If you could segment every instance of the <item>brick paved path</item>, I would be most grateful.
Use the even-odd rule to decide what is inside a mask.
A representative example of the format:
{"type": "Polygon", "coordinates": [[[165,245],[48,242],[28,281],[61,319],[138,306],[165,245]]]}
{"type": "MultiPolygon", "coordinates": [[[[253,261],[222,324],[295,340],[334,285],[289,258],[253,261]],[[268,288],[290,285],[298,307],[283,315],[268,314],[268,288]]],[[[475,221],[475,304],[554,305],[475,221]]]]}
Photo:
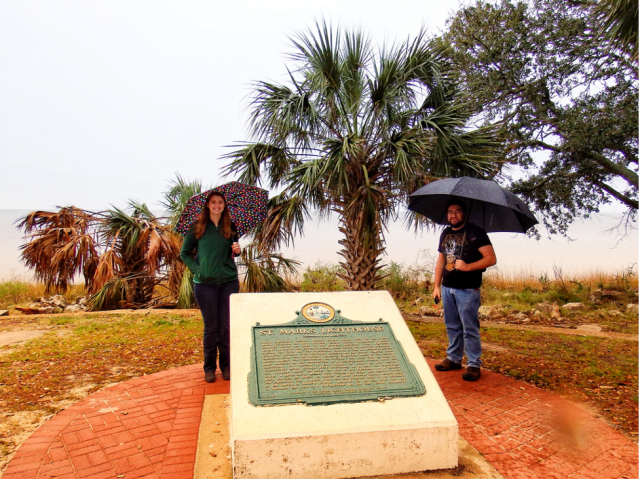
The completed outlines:
{"type": "MultiPolygon", "coordinates": [[[[192,478],[200,419],[204,395],[229,393],[229,383],[219,377],[214,384],[203,382],[201,365],[192,365],[154,374],[116,385],[90,396],[61,412],[45,423],[19,448],[3,475],[3,479],[58,478],[160,478],[192,478]]],[[[460,371],[435,374],[459,422],[460,434],[507,478],[638,478],[638,450],[636,446],[604,423],[576,406],[552,394],[494,373],[484,371],[481,380],[474,384],[462,381],[460,371]]]]}
{"type": "Polygon", "coordinates": [[[600,420],[569,401],[530,385],[484,370],[479,382],[471,383],[462,380],[461,371],[439,372],[433,368],[436,361],[427,360],[458,421],[460,434],[475,448],[501,473],[508,478],[570,478],[575,479],[638,478],[638,446],[600,420]]]}

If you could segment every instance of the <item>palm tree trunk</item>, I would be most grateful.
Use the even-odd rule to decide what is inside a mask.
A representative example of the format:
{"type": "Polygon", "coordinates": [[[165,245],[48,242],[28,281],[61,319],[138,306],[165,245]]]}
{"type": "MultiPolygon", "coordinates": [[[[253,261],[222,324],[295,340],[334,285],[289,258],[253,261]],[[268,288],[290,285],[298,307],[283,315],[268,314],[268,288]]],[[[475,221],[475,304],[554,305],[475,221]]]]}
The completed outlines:
{"type": "Polygon", "coordinates": [[[367,245],[354,233],[358,230],[343,223],[338,230],[344,234],[344,238],[338,242],[344,247],[339,253],[346,261],[339,264],[345,269],[345,274],[338,274],[339,277],[345,281],[346,289],[352,291],[360,291],[375,290],[378,282],[385,278],[378,273],[383,268],[379,264],[381,260],[380,256],[385,251],[384,240],[380,232],[377,232],[378,241],[374,241],[367,245]]]}

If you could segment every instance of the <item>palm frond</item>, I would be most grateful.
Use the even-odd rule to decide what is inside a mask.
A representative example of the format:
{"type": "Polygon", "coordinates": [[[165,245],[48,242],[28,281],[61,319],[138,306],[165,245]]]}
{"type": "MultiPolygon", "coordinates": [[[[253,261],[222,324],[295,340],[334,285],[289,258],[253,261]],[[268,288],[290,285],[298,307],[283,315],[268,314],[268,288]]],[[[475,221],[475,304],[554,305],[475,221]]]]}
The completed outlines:
{"type": "Polygon", "coordinates": [[[290,152],[284,145],[278,145],[266,143],[241,143],[239,148],[229,153],[223,155],[222,159],[230,160],[229,164],[223,169],[223,174],[226,175],[238,174],[238,180],[244,183],[252,185],[257,185],[261,183],[261,168],[264,166],[267,170],[270,187],[274,188],[278,186],[285,178],[290,169],[298,165],[299,161],[290,152]]]}
{"type": "Polygon", "coordinates": [[[310,217],[305,200],[301,197],[296,195],[291,197],[284,193],[275,196],[269,200],[269,204],[267,218],[256,229],[254,235],[256,244],[260,245],[261,251],[268,251],[276,249],[284,245],[288,245],[293,242],[294,237],[299,235],[302,236],[304,229],[304,222],[310,217]]]}
{"type": "Polygon", "coordinates": [[[89,298],[87,302],[87,309],[90,311],[99,311],[117,309],[122,302],[127,302],[131,295],[129,282],[127,278],[114,278],[106,282],[105,285],[89,298]]]}
{"type": "Polygon", "coordinates": [[[335,29],[325,21],[317,22],[315,31],[310,29],[305,33],[299,33],[291,38],[292,43],[298,50],[289,56],[303,65],[306,80],[309,84],[310,90],[322,92],[323,96],[330,98],[337,94],[341,85],[341,65],[339,53],[339,48],[341,41],[341,33],[339,29],[335,29]]]}
{"type": "Polygon", "coordinates": [[[160,202],[165,208],[169,217],[169,224],[172,229],[176,226],[181,214],[190,198],[205,191],[210,188],[203,189],[202,181],[198,180],[186,181],[180,174],[176,172],[176,178],[170,182],[169,189],[164,194],[164,199],[160,202]]]}
{"type": "Polygon", "coordinates": [[[95,226],[100,222],[99,214],[93,213],[70,206],[61,209],[57,212],[34,211],[20,219],[17,227],[24,230],[27,235],[27,242],[21,246],[21,258],[29,269],[33,269],[36,280],[43,282],[48,293],[53,288],[60,292],[64,292],[77,274],[81,272],[85,274],[85,281],[90,284],[91,274],[98,262],[98,247],[95,230],[95,226]]]}
{"type": "Polygon", "coordinates": [[[639,5],[637,0],[600,0],[597,5],[596,10],[596,14],[600,19],[600,28],[599,35],[609,39],[615,46],[638,58],[638,35],[639,13],[639,5]]]}
{"type": "Polygon", "coordinates": [[[193,274],[189,269],[185,269],[183,274],[178,293],[177,304],[178,309],[188,309],[192,308],[196,305],[194,291],[193,278],[193,274]]]}
{"type": "Polygon", "coordinates": [[[266,253],[261,249],[260,245],[254,243],[249,245],[243,249],[239,266],[243,272],[244,276],[244,289],[248,292],[280,292],[291,291],[291,286],[287,281],[283,274],[287,274],[292,275],[296,273],[300,262],[290,259],[284,257],[280,254],[274,253],[266,253]]]}
{"type": "Polygon", "coordinates": [[[123,269],[122,261],[118,255],[115,252],[112,247],[105,252],[100,258],[88,292],[91,296],[104,287],[106,283],[116,278],[123,269]]]}

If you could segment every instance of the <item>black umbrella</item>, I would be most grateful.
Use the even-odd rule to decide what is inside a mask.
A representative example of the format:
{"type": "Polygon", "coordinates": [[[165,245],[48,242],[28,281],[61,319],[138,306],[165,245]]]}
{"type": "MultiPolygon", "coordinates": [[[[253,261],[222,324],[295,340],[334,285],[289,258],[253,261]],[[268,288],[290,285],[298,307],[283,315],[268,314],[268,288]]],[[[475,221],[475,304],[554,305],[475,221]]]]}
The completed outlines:
{"type": "Polygon", "coordinates": [[[496,182],[466,177],[437,180],[428,184],[410,195],[409,204],[410,210],[423,215],[435,222],[444,225],[448,224],[447,219],[447,206],[451,200],[456,199],[465,204],[467,213],[465,217],[467,221],[481,227],[487,232],[513,232],[522,233],[538,223],[526,204],[511,192],[501,187],[496,182]]]}

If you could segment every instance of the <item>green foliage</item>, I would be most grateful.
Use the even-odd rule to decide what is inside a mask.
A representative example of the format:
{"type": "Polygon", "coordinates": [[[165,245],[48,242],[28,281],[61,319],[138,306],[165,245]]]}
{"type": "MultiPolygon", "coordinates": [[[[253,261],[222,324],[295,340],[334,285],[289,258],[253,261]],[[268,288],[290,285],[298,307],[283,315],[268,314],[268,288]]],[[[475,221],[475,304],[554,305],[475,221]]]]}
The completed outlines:
{"type": "Polygon", "coordinates": [[[176,178],[170,182],[169,189],[164,192],[164,200],[160,203],[166,208],[169,219],[167,220],[172,229],[176,226],[181,214],[185,207],[188,200],[193,196],[201,193],[209,189],[208,187],[204,188],[201,181],[197,180],[188,181],[182,178],[181,174],[176,174],[176,178]]]}
{"type": "MultiPolygon", "coordinates": [[[[496,125],[504,143],[502,161],[523,167],[526,177],[512,184],[513,191],[520,194],[538,211],[549,233],[564,233],[573,220],[597,212],[604,203],[619,202],[628,208],[628,219],[635,221],[638,207],[638,66],[629,54],[612,48],[597,34],[600,25],[594,2],[567,2],[563,0],[539,0],[531,2],[502,0],[495,2],[478,1],[461,9],[449,20],[448,29],[440,41],[447,50],[458,73],[463,96],[480,121],[496,125]]],[[[635,2],[637,32],[637,2],[635,2]]]]}
{"type": "Polygon", "coordinates": [[[390,292],[396,300],[414,300],[421,296],[427,296],[429,293],[428,286],[430,285],[431,273],[418,266],[409,267],[403,263],[392,262],[381,271],[384,278],[381,284],[382,288],[390,292]]]}
{"type": "Polygon", "coordinates": [[[292,286],[285,276],[297,274],[297,267],[300,262],[286,258],[280,254],[263,251],[255,244],[250,244],[242,250],[241,256],[238,265],[240,272],[244,274],[243,289],[247,292],[279,292],[292,291],[292,286]]]}
{"type": "MultiPolygon", "coordinates": [[[[381,271],[383,278],[380,284],[380,289],[388,290],[403,310],[416,300],[422,301],[430,294],[431,274],[424,266],[419,265],[408,266],[402,263],[392,262],[381,271]]],[[[319,262],[312,267],[308,267],[303,274],[303,279],[300,287],[301,291],[306,292],[341,291],[346,290],[345,285],[339,276],[340,266],[319,262]]]]}
{"type": "Polygon", "coordinates": [[[192,308],[196,306],[194,291],[193,277],[193,273],[188,269],[184,269],[180,286],[178,294],[177,303],[177,307],[180,309],[187,309],[192,308]]]}
{"type": "Polygon", "coordinates": [[[303,279],[301,285],[301,292],[345,291],[345,287],[344,282],[337,276],[341,270],[340,266],[336,265],[331,265],[327,263],[318,262],[312,267],[308,267],[303,274],[303,279]]]}
{"type": "Polygon", "coordinates": [[[113,309],[118,309],[122,303],[126,303],[128,298],[130,295],[130,285],[126,278],[115,278],[105,282],[107,283],[93,295],[90,298],[87,303],[87,307],[89,311],[97,311],[113,309]]]}

